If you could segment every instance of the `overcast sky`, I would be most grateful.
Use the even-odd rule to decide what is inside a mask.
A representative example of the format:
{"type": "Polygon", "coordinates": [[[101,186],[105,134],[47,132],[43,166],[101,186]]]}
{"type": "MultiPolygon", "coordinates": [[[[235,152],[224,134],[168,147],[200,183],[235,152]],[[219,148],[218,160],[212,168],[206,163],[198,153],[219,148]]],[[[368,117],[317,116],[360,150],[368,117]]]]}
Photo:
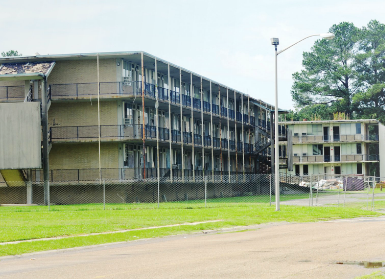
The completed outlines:
{"type": "MultiPolygon", "coordinates": [[[[326,33],[330,27],[343,21],[353,22],[357,27],[365,26],[372,18],[384,23],[385,1],[368,0],[364,1],[352,0],[332,0],[315,1],[305,0],[267,1],[191,0],[154,0],[120,1],[116,0],[70,1],[11,1],[0,0],[0,51],[17,50],[24,55],[77,53],[121,51],[145,51],[259,99],[274,104],[274,50],[270,43],[270,37],[279,37],[281,49],[311,34],[326,33]]],[[[307,40],[280,55],[278,61],[279,107],[286,109],[293,108],[290,92],[293,73],[301,69],[302,51],[309,51],[316,37],[307,40]]]]}

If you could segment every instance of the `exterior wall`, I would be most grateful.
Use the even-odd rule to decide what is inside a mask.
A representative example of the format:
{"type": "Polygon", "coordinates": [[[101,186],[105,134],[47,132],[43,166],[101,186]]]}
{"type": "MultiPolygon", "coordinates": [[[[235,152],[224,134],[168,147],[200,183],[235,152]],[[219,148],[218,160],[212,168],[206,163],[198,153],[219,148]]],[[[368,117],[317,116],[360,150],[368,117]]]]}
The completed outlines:
{"type": "MultiPolygon", "coordinates": [[[[97,103],[93,102],[65,102],[61,103],[52,103],[49,112],[49,126],[77,126],[98,125],[98,108],[97,103]]],[[[101,125],[118,125],[118,101],[104,101],[100,103],[100,115],[101,125]]]]}
{"type": "MultiPolygon", "coordinates": [[[[85,143],[83,144],[54,144],[52,149],[50,153],[50,169],[95,169],[99,168],[98,161],[99,163],[98,154],[98,143],[85,143]]],[[[119,143],[101,143],[101,168],[119,168],[119,143]]]]}
{"type": "Polygon", "coordinates": [[[12,169],[35,168],[41,168],[41,128],[40,107],[40,103],[36,102],[24,103],[0,104],[0,169],[12,169]]]}
{"type": "MultiPolygon", "coordinates": [[[[97,64],[96,59],[82,60],[78,60],[58,61],[52,71],[48,79],[48,84],[57,84],[80,83],[86,83],[97,82],[97,64]]],[[[117,82],[117,68],[115,59],[100,59],[100,63],[99,67],[100,71],[100,82],[117,82]]]]}

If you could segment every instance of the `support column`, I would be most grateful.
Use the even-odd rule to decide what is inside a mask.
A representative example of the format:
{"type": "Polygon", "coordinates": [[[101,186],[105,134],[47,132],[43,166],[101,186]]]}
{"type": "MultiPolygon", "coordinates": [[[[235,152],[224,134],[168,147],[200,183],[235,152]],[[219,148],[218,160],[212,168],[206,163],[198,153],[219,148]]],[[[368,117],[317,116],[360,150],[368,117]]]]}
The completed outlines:
{"type": "Polygon", "coordinates": [[[234,91],[234,105],[235,117],[234,121],[235,129],[235,149],[236,157],[235,155],[236,165],[236,177],[238,174],[238,148],[237,131],[237,104],[236,95],[236,91],[234,91]]]}
{"type": "Polygon", "coordinates": [[[143,55],[143,51],[141,54],[141,69],[142,79],[141,83],[142,89],[141,91],[142,95],[142,133],[143,150],[142,152],[143,160],[143,179],[147,178],[146,177],[146,158],[145,139],[145,110],[144,91],[145,86],[144,79],[144,68],[143,55]]]}
{"type": "Polygon", "coordinates": [[[213,113],[212,96],[212,84],[210,80],[210,98],[211,116],[211,144],[212,162],[212,179],[214,179],[214,157],[213,140],[213,113]]]}
{"type": "Polygon", "coordinates": [[[242,136],[242,157],[243,165],[242,170],[244,176],[245,174],[245,152],[244,148],[245,144],[244,125],[244,109],[243,96],[241,93],[241,104],[242,122],[242,132],[241,130],[242,136]]]}
{"type": "Polygon", "coordinates": [[[46,78],[44,78],[41,83],[41,89],[42,111],[42,117],[41,121],[42,123],[43,145],[43,165],[44,187],[44,202],[45,206],[50,204],[50,197],[49,174],[49,152],[48,147],[49,149],[48,136],[48,120],[47,101],[46,78]]]}
{"type": "MultiPolygon", "coordinates": [[[[157,150],[157,171],[158,187],[159,185],[160,179],[160,175],[159,156],[159,114],[158,108],[159,106],[158,87],[158,83],[157,66],[157,62],[156,58],[154,62],[155,64],[155,92],[156,102],[155,106],[156,110],[156,132],[157,150]]],[[[158,190],[158,194],[159,196],[159,192],[158,190]]],[[[159,201],[159,197],[158,195],[158,199],[159,201]]]]}
{"type": "Polygon", "coordinates": [[[227,132],[228,150],[228,172],[229,178],[228,176],[228,181],[230,184],[231,170],[231,166],[230,168],[231,163],[230,152],[230,137],[229,120],[229,91],[227,87],[226,91],[227,101],[226,107],[227,105],[227,132]]]}
{"type": "Polygon", "coordinates": [[[182,171],[182,181],[184,181],[184,167],[185,169],[184,162],[184,144],[183,125],[183,116],[182,99],[183,99],[182,94],[183,96],[182,87],[182,77],[181,68],[180,70],[180,76],[179,74],[180,80],[180,87],[179,91],[180,95],[180,126],[181,132],[180,130],[181,136],[181,153],[182,171]]]}
{"type": "Polygon", "coordinates": [[[171,123],[172,125],[171,116],[171,92],[172,90],[170,72],[170,66],[168,63],[168,84],[169,102],[169,146],[170,152],[169,150],[170,156],[170,181],[173,181],[173,166],[172,141],[172,128],[171,123]]]}
{"type": "Polygon", "coordinates": [[[205,182],[205,152],[204,139],[205,141],[204,134],[204,126],[203,109],[203,85],[202,76],[200,79],[201,103],[201,126],[202,144],[202,169],[203,179],[205,182]]]}
{"type": "Polygon", "coordinates": [[[194,126],[193,107],[193,86],[192,73],[190,73],[190,90],[191,108],[191,122],[190,120],[192,139],[192,170],[193,180],[195,183],[195,151],[194,147],[195,143],[194,138],[194,126]]]}
{"type": "Polygon", "coordinates": [[[219,109],[219,131],[220,149],[220,166],[221,180],[222,182],[222,158],[223,160],[222,153],[222,140],[221,142],[222,136],[222,129],[221,122],[222,118],[221,111],[221,100],[220,89],[220,85],[218,85],[218,93],[219,105],[218,103],[219,109]]]}

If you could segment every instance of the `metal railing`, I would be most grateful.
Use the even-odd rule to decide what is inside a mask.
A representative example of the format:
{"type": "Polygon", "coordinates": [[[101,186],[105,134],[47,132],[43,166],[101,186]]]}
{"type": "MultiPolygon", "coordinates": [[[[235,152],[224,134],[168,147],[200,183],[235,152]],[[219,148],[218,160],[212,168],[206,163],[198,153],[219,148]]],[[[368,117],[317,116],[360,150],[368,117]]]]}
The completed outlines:
{"type": "Polygon", "coordinates": [[[311,135],[305,134],[299,135],[298,133],[294,133],[293,139],[293,143],[312,143],[333,142],[351,142],[372,141],[378,141],[378,135],[365,135],[361,134],[345,135],[311,135]]]}
{"type": "Polygon", "coordinates": [[[199,110],[201,109],[201,99],[195,98],[193,98],[193,108],[199,110]]]}
{"type": "Polygon", "coordinates": [[[20,85],[22,86],[0,86],[0,101],[23,101],[25,98],[24,85],[20,85]]]}
{"type": "Polygon", "coordinates": [[[210,103],[205,101],[203,101],[203,111],[206,112],[210,112],[211,111],[210,108],[210,103]]]}
{"type": "Polygon", "coordinates": [[[227,108],[223,107],[221,107],[221,116],[223,117],[227,117],[227,108]]]}
{"type": "Polygon", "coordinates": [[[191,107],[191,97],[187,95],[182,94],[182,105],[184,106],[191,107]]]}
{"type": "Polygon", "coordinates": [[[305,155],[299,156],[294,155],[293,160],[294,163],[305,162],[320,162],[318,163],[327,162],[352,162],[379,161],[379,155],[373,154],[353,154],[351,155],[333,155],[335,156],[327,155],[317,155],[309,156],[305,155]]]}
{"type": "Polygon", "coordinates": [[[215,104],[212,104],[212,113],[215,114],[219,115],[219,106],[215,104]]]}

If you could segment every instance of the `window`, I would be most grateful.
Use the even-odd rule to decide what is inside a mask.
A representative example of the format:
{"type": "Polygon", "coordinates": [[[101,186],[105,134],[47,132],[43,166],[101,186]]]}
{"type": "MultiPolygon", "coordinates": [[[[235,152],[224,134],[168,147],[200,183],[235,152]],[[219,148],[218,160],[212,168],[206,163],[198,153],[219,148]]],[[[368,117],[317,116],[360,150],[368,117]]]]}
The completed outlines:
{"type": "Polygon", "coordinates": [[[362,174],[362,163],[358,163],[357,166],[357,174],[362,174]]]}
{"type": "Polygon", "coordinates": [[[134,150],[133,146],[125,144],[124,147],[124,166],[130,168],[134,168],[134,150]]]}
{"type": "Polygon", "coordinates": [[[322,135],[322,125],[320,124],[313,124],[311,125],[307,125],[307,134],[310,135],[322,135]]]}
{"type": "Polygon", "coordinates": [[[362,152],[361,143],[357,143],[356,145],[356,149],[357,153],[355,154],[362,154],[362,152]]]}
{"type": "Polygon", "coordinates": [[[323,155],[323,145],[321,144],[316,144],[318,145],[313,145],[313,155],[323,155]]]}
{"type": "Polygon", "coordinates": [[[361,123],[356,123],[356,134],[361,134],[361,123]]]}
{"type": "Polygon", "coordinates": [[[124,103],[124,114],[125,124],[133,124],[132,119],[133,119],[132,104],[126,103],[124,103]]]}
{"type": "Polygon", "coordinates": [[[335,174],[341,174],[341,167],[339,166],[335,166],[335,174]]]}

